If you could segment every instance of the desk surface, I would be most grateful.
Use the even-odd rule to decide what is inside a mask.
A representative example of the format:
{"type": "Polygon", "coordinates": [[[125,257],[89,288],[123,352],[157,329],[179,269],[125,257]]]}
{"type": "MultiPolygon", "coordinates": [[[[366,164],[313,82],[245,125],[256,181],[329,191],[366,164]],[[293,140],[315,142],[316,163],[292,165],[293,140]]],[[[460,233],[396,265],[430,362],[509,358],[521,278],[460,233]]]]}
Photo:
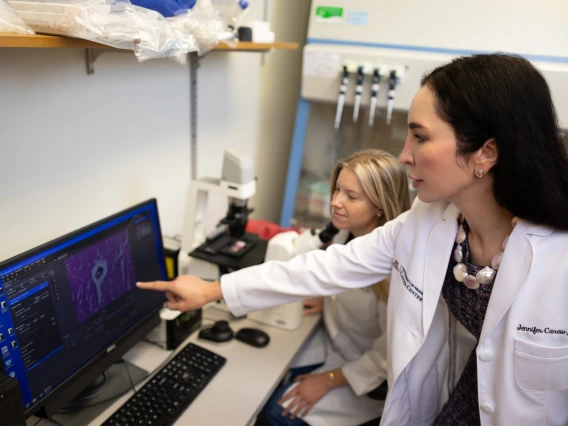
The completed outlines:
{"type": "MultiPolygon", "coordinates": [[[[264,348],[256,348],[235,340],[225,343],[219,344],[202,340],[197,337],[197,333],[193,333],[184,343],[193,342],[226,358],[226,364],[177,421],[175,425],[245,426],[254,424],[254,420],[277,385],[286,373],[291,362],[303,344],[319,324],[320,315],[306,316],[297,330],[289,331],[263,325],[247,319],[238,319],[231,322],[231,327],[235,332],[244,327],[253,327],[261,329],[268,333],[271,339],[269,345],[264,348]]],[[[152,373],[172,355],[173,351],[167,351],[146,342],[140,342],[125,355],[126,359],[152,373]]],[[[102,423],[131,396],[132,391],[118,400],[89,425],[97,426],[102,423]]],[[[204,311],[204,318],[216,320],[221,319],[228,319],[229,314],[211,307],[204,311]]],[[[42,420],[37,426],[54,425],[48,420],[42,420]]],[[[32,425],[38,420],[32,417],[27,422],[32,425]]],[[[210,323],[204,319],[203,323],[206,327],[210,323]]]]}

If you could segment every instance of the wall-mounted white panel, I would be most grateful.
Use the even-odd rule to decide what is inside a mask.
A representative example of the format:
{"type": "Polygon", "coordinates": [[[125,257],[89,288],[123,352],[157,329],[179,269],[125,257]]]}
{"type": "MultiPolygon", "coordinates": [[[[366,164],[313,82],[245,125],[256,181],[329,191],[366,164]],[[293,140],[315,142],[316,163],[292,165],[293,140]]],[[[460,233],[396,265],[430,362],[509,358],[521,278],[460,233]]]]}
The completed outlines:
{"type": "Polygon", "coordinates": [[[308,38],[348,40],[352,41],[438,48],[483,51],[502,51],[530,55],[547,55],[568,57],[568,27],[567,23],[568,3],[564,0],[486,0],[466,1],[444,0],[400,0],[396,1],[376,0],[313,0],[308,33],[308,38]],[[316,17],[317,8],[330,6],[343,8],[342,18],[331,22],[316,17]]]}

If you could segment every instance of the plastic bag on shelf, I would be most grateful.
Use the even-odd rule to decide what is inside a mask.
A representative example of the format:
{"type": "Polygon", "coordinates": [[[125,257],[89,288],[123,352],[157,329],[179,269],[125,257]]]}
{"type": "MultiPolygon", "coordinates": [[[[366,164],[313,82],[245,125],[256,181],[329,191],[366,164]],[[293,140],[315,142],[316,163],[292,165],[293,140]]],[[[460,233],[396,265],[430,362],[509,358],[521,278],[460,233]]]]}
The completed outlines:
{"type": "Polygon", "coordinates": [[[187,53],[199,50],[194,36],[172,26],[162,15],[155,11],[140,7],[124,2],[118,2],[126,6],[121,11],[116,10],[113,17],[105,26],[108,34],[112,34],[118,39],[134,30],[132,35],[134,53],[140,62],[150,59],[163,58],[170,58],[182,64],[186,64],[187,53]]]}
{"type": "Polygon", "coordinates": [[[9,1],[20,17],[37,32],[41,33],[81,38],[120,49],[133,50],[138,60],[143,61],[150,59],[168,57],[184,62],[186,53],[197,50],[195,39],[191,34],[183,33],[171,27],[166,19],[157,12],[133,5],[127,0],[14,0],[9,1]]]}
{"type": "Polygon", "coordinates": [[[18,15],[14,10],[10,4],[5,0],[0,0],[0,33],[7,33],[30,34],[34,34],[34,32],[18,15]]]}
{"type": "Polygon", "coordinates": [[[194,36],[198,46],[198,51],[199,55],[203,55],[211,50],[222,41],[230,47],[236,47],[236,32],[227,30],[223,20],[213,8],[199,8],[201,9],[188,11],[167,19],[173,27],[182,32],[188,33],[194,36]]]}

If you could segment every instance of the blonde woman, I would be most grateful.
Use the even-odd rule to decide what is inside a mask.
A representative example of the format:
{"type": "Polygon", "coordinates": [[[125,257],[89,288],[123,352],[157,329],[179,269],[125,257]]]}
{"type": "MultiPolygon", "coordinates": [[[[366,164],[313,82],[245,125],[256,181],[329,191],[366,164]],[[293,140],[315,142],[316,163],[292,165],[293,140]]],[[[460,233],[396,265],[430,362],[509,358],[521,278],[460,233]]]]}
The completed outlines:
{"type": "MultiPolygon", "coordinates": [[[[264,412],[266,424],[271,426],[282,425],[357,425],[380,416],[384,404],[365,395],[380,385],[386,378],[386,338],[385,331],[388,284],[387,280],[370,287],[350,290],[341,294],[305,301],[306,315],[323,312],[326,355],[323,365],[308,374],[295,375],[310,368],[302,367],[290,371],[295,383],[291,385],[283,384],[273,394],[266,405],[264,412]]],[[[338,163],[331,176],[331,204],[332,224],[341,231],[334,237],[333,243],[344,243],[366,234],[410,208],[408,182],[404,168],[394,156],[379,150],[367,150],[355,154],[338,163]]]]}

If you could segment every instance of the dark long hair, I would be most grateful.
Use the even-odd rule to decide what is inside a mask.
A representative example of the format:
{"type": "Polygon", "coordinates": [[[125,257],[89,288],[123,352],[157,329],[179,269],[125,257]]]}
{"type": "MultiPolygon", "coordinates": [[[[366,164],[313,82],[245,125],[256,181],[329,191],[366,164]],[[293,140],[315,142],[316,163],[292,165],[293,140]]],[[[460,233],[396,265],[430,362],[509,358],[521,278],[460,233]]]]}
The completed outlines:
{"type": "Polygon", "coordinates": [[[496,201],[514,215],[537,224],[568,230],[568,155],[560,134],[556,113],[546,81],[530,62],[518,56],[499,54],[491,54],[457,58],[448,64],[437,68],[422,78],[421,84],[433,90],[437,115],[452,126],[458,142],[458,155],[465,157],[479,149],[488,139],[494,138],[498,148],[498,162],[491,170],[493,177],[493,190],[496,201]]]}

